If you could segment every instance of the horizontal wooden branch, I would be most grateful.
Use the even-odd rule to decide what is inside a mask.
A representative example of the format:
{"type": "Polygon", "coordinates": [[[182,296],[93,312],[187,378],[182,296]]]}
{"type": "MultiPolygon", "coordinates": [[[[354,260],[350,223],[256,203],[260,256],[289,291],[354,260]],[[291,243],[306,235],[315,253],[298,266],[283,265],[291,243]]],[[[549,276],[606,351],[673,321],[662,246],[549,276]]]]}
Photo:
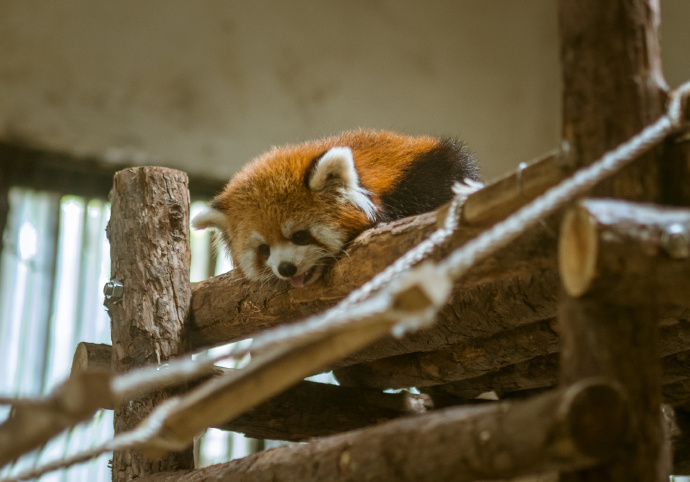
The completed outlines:
{"type": "Polygon", "coordinates": [[[349,481],[358,480],[434,482],[438,481],[461,482],[509,477],[551,470],[571,470],[593,465],[615,454],[627,438],[630,419],[627,400],[614,386],[602,383],[583,382],[574,386],[519,402],[506,402],[479,407],[447,409],[385,423],[374,427],[316,440],[311,443],[278,448],[227,463],[185,473],[160,474],[144,478],[141,482],[157,482],[207,480],[231,480],[239,482],[278,478],[282,481],[349,481]]]}
{"type": "Polygon", "coordinates": [[[690,210],[685,209],[634,203],[608,199],[590,199],[581,202],[566,215],[563,222],[559,251],[559,264],[565,290],[571,297],[606,294],[607,300],[625,304],[689,305],[688,282],[690,278],[690,210]]]}
{"type": "Polygon", "coordinates": [[[279,395],[232,420],[214,427],[241,433],[248,437],[259,439],[301,441],[311,438],[332,435],[380,423],[405,416],[422,414],[435,408],[432,397],[424,394],[420,395],[407,392],[393,393],[385,393],[378,390],[348,387],[303,381],[279,395]]]}
{"type": "MultiPolygon", "coordinates": [[[[525,390],[544,389],[554,387],[558,380],[559,354],[550,354],[509,366],[495,372],[474,378],[437,386],[424,388],[424,392],[429,394],[433,397],[445,394],[451,395],[463,400],[470,400],[484,393],[494,391],[500,396],[525,390]]],[[[683,351],[665,356],[661,359],[662,369],[662,391],[665,402],[672,404],[682,403],[690,400],[690,365],[687,361],[690,357],[690,351],[683,351]]]]}
{"type": "MultiPolygon", "coordinates": [[[[279,289],[268,287],[258,289],[235,270],[194,285],[189,334],[192,348],[216,345],[244,338],[270,327],[294,321],[319,312],[333,305],[424,239],[437,227],[437,213],[427,213],[376,227],[364,233],[351,243],[346,253],[318,284],[305,289],[279,289]]],[[[437,328],[403,340],[390,340],[379,344],[368,354],[362,353],[362,360],[421,350],[426,351],[453,344],[470,331],[482,333],[489,319],[498,318],[497,323],[506,327],[547,318],[555,315],[555,232],[541,227],[526,235],[522,244],[516,244],[471,272],[457,288],[454,301],[440,316],[437,328]],[[540,284],[544,270],[550,270],[554,275],[540,284]],[[470,328],[477,320],[480,324],[476,331],[470,328]]],[[[563,174],[553,158],[549,157],[523,170],[520,175],[513,174],[471,195],[465,205],[462,226],[450,243],[450,247],[457,247],[473,237],[484,227],[520,207],[560,180],[563,174]]],[[[448,248],[435,254],[442,257],[448,248]]],[[[441,209],[438,214],[441,218],[445,211],[441,209]]]]}
{"type": "Polygon", "coordinates": [[[557,352],[559,347],[559,338],[553,328],[556,320],[547,320],[531,324],[504,331],[488,337],[469,339],[451,348],[430,352],[407,354],[336,369],[334,373],[341,385],[383,388],[423,387],[476,377],[537,357],[557,352]]]}
{"type": "MultiPolygon", "coordinates": [[[[555,319],[541,322],[506,330],[488,337],[468,339],[451,348],[429,352],[413,353],[386,358],[336,369],[334,372],[339,382],[344,385],[385,389],[390,388],[423,387],[480,377],[506,367],[506,375],[511,372],[510,365],[526,373],[534,372],[536,378],[530,383],[538,383],[540,368],[539,363],[530,366],[528,361],[559,351],[558,325],[555,319]]],[[[659,322],[663,326],[661,343],[663,353],[667,355],[679,352],[690,346],[690,323],[674,319],[671,317],[684,314],[681,309],[659,310],[670,317],[662,317],[659,322]]]]}

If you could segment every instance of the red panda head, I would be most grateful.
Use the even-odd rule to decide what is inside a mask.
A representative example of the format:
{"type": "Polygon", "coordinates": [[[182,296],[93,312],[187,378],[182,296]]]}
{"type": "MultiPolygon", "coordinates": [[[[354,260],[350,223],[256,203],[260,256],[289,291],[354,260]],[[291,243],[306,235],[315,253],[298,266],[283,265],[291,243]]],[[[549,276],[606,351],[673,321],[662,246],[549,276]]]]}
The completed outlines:
{"type": "Polygon", "coordinates": [[[368,192],[361,186],[351,148],[313,143],[273,150],[256,159],[231,179],[221,194],[214,198],[207,209],[193,219],[193,226],[198,229],[211,227],[219,230],[235,264],[248,279],[256,281],[285,280],[297,287],[311,283],[319,278],[328,262],[339,254],[346,243],[372,223],[376,216],[377,208],[368,192]]]}

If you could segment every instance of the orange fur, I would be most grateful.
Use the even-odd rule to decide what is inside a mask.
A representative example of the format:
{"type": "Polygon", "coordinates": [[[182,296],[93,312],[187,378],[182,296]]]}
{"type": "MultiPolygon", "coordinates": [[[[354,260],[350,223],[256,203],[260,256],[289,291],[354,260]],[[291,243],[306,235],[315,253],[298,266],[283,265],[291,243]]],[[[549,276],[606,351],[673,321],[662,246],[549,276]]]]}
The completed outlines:
{"type": "MultiPolygon", "coordinates": [[[[314,226],[326,226],[342,234],[342,246],[373,223],[362,210],[336,196],[312,191],[305,183],[305,176],[316,158],[335,147],[350,147],[360,185],[368,192],[372,203],[379,210],[382,206],[381,197],[392,191],[410,166],[422,155],[439,146],[440,140],[432,137],[410,137],[389,132],[361,129],[318,140],[272,149],[256,158],[235,175],[213,201],[212,206],[224,214],[226,222],[224,237],[236,266],[243,266],[239,258],[242,254],[256,251],[258,245],[283,246],[290,241],[282,226],[287,222],[299,229],[307,229],[314,226]],[[262,241],[252,238],[253,233],[258,233],[262,241]]],[[[256,273],[266,271],[265,260],[256,255],[252,261],[256,273]]],[[[336,255],[331,246],[327,255],[336,255]]]]}

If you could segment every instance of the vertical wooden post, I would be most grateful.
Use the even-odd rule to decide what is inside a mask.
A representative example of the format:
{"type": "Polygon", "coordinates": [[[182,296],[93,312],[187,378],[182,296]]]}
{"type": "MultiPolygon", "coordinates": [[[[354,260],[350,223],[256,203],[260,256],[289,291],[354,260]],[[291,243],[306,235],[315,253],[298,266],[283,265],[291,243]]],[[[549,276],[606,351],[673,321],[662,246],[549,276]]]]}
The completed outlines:
{"type": "MultiPolygon", "coordinates": [[[[107,231],[111,246],[111,279],[123,284],[122,294],[113,286],[106,295],[106,305],[111,315],[113,354],[112,367],[115,372],[124,372],[132,368],[153,363],[160,363],[185,351],[183,334],[191,300],[189,230],[189,199],[187,174],[176,170],[154,167],[125,169],[116,174],[111,192],[112,212],[107,231]]],[[[127,450],[114,453],[112,468],[113,481],[119,482],[158,472],[193,468],[192,449],[179,453],[170,453],[160,460],[148,460],[137,450],[127,450]]],[[[115,407],[115,433],[133,428],[160,402],[171,395],[171,391],[162,391],[150,396],[115,407]]]]}
{"type": "MultiPolygon", "coordinates": [[[[589,164],[606,152],[635,134],[662,114],[666,95],[666,85],[662,73],[658,30],[659,18],[659,0],[559,0],[559,17],[563,87],[563,108],[562,137],[569,148],[569,159],[578,167],[589,164]]],[[[642,158],[613,181],[606,183],[596,193],[637,200],[655,200],[659,198],[659,169],[653,153],[642,158]]]]}
{"type": "MultiPolygon", "coordinates": [[[[563,138],[570,151],[570,159],[578,166],[589,164],[606,151],[633,135],[662,114],[665,97],[665,83],[662,76],[658,36],[659,0],[559,0],[559,19],[561,32],[564,94],[563,101],[563,138]]],[[[640,301],[639,306],[618,306],[596,298],[576,299],[565,296],[560,307],[560,331],[562,343],[561,383],[568,384],[589,376],[601,376],[618,381],[629,394],[635,418],[631,445],[611,462],[601,467],[560,476],[563,481],[597,481],[618,482],[662,480],[661,457],[661,440],[658,335],[653,308],[640,301]]],[[[660,199],[660,168],[652,152],[597,189],[597,194],[646,201],[660,199]]]]}

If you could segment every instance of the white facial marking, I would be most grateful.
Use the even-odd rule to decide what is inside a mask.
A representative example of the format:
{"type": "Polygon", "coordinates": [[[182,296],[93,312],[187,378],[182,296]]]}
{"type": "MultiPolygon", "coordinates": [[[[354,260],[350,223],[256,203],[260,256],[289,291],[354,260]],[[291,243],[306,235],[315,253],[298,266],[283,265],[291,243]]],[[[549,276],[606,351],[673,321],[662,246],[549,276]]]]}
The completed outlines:
{"type": "Polygon", "coordinates": [[[259,276],[254,264],[256,253],[254,249],[247,249],[237,255],[238,263],[246,277],[250,279],[257,280],[259,276]]]}
{"type": "Polygon", "coordinates": [[[247,248],[244,251],[237,254],[238,264],[248,278],[256,280],[260,277],[260,272],[256,269],[255,262],[258,246],[262,244],[266,244],[265,240],[258,232],[251,232],[249,236],[247,248]]]}
{"type": "Polygon", "coordinates": [[[291,236],[294,232],[300,230],[296,228],[297,224],[294,220],[289,219],[281,223],[281,233],[286,239],[290,239],[291,236]]]}
{"type": "Polygon", "coordinates": [[[338,253],[342,248],[345,242],[345,234],[331,227],[320,225],[313,225],[310,230],[311,233],[314,238],[327,247],[328,251],[333,254],[338,253]]]}

